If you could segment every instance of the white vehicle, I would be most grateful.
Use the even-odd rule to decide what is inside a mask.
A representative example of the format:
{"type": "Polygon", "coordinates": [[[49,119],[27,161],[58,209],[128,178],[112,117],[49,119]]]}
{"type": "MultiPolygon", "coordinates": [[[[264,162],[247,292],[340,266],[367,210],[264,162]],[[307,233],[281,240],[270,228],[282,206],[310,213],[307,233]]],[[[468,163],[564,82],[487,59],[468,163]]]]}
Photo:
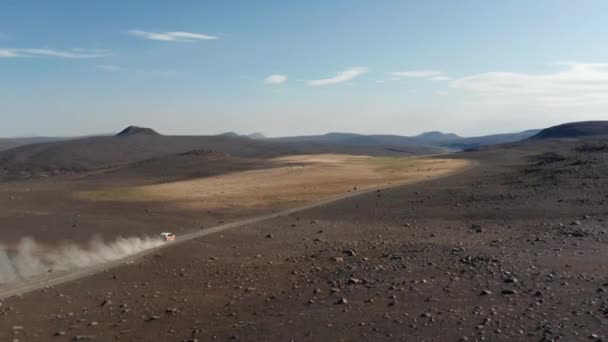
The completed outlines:
{"type": "Polygon", "coordinates": [[[176,237],[173,233],[168,232],[164,232],[160,234],[163,241],[167,242],[174,241],[175,241],[176,237]]]}

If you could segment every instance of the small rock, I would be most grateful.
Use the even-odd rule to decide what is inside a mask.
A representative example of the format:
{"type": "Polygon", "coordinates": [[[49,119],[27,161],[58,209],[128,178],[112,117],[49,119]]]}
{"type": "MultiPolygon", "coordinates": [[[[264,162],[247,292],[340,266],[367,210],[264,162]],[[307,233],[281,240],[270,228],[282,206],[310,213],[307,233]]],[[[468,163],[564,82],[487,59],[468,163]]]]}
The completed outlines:
{"type": "Polygon", "coordinates": [[[363,282],[360,279],[356,278],[350,278],[348,281],[349,284],[360,284],[363,282]]]}
{"type": "Polygon", "coordinates": [[[356,252],[352,249],[347,249],[343,251],[344,253],[345,254],[349,256],[356,256],[356,252]]]}
{"type": "Polygon", "coordinates": [[[345,298],[343,297],[339,299],[336,303],[337,304],[348,304],[348,300],[345,298]]]}

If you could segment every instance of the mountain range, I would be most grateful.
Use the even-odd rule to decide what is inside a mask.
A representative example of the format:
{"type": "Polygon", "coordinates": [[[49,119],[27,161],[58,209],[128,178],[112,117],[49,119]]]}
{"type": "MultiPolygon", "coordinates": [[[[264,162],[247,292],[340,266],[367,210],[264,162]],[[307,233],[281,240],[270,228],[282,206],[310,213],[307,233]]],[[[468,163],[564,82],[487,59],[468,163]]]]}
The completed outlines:
{"type": "Polygon", "coordinates": [[[292,137],[268,138],[267,140],[286,142],[301,142],[333,144],[342,144],[358,146],[366,146],[385,145],[400,148],[411,146],[430,146],[444,149],[448,151],[454,151],[490,145],[520,141],[531,137],[539,133],[541,130],[534,129],[516,133],[499,134],[475,137],[461,137],[452,133],[444,133],[437,131],[426,132],[416,136],[382,135],[368,135],[349,133],[329,133],[321,135],[298,136],[292,137]]]}
{"type": "Polygon", "coordinates": [[[5,139],[0,139],[0,164],[0,177],[25,177],[97,170],[120,167],[134,163],[177,155],[185,155],[196,159],[201,153],[186,154],[190,151],[213,151],[238,158],[266,158],[284,155],[302,154],[335,153],[381,156],[408,156],[438,154],[493,145],[522,141],[526,143],[541,139],[555,139],[608,136],[608,121],[589,121],[559,125],[541,130],[528,130],[523,132],[475,137],[461,137],[455,134],[432,131],[415,136],[381,135],[368,135],[349,133],[330,133],[318,135],[272,138],[267,138],[259,133],[244,136],[233,132],[211,136],[173,136],[160,134],[152,129],[133,126],[128,127],[116,135],[94,136],[78,138],[48,138],[44,137],[5,139]]]}

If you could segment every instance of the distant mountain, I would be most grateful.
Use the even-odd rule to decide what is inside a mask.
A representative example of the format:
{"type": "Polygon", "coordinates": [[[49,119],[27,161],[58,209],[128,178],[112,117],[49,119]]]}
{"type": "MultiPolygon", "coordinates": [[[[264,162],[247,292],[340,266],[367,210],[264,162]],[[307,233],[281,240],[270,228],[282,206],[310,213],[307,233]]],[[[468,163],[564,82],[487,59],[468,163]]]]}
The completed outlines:
{"type": "Polygon", "coordinates": [[[441,153],[443,149],[415,145],[396,148],[381,145],[357,146],[346,144],[328,144],[313,142],[282,142],[269,139],[254,139],[243,136],[222,135],[210,136],[176,136],[160,135],[151,129],[136,127],[129,127],[115,136],[98,136],[67,140],[31,144],[10,149],[0,152],[0,178],[23,178],[89,171],[125,166],[132,163],[182,154],[194,150],[210,150],[237,157],[254,158],[264,158],[294,154],[338,153],[370,155],[406,156],[441,153]]]}
{"type": "Polygon", "coordinates": [[[235,132],[229,131],[231,132],[227,132],[219,134],[218,135],[218,136],[233,137],[240,137],[240,135],[235,132]]]}
{"type": "Polygon", "coordinates": [[[237,137],[241,137],[253,139],[264,139],[266,138],[262,133],[256,132],[249,134],[245,135],[241,135],[235,132],[231,131],[229,132],[227,132],[219,134],[218,136],[237,137]]]}
{"type": "Polygon", "coordinates": [[[393,135],[367,135],[348,133],[329,133],[322,135],[300,136],[291,137],[273,138],[271,140],[286,142],[298,142],[319,143],[340,144],[356,146],[384,146],[389,148],[398,149],[402,147],[421,146],[440,148],[451,150],[458,150],[496,144],[514,142],[526,139],[536,134],[540,130],[529,130],[516,133],[502,134],[465,138],[452,133],[444,133],[437,131],[427,132],[413,137],[393,135]]]}
{"type": "Polygon", "coordinates": [[[575,138],[595,136],[608,136],[608,121],[585,121],[583,122],[579,122],[567,123],[547,128],[542,130],[531,138],[535,139],[562,138],[575,138]]]}
{"type": "Polygon", "coordinates": [[[20,138],[0,138],[0,151],[25,145],[39,143],[54,141],[66,140],[71,138],[49,137],[22,137],[20,138]]]}
{"type": "Polygon", "coordinates": [[[433,131],[429,132],[426,132],[416,136],[414,138],[421,141],[434,142],[439,142],[452,140],[461,139],[461,137],[455,134],[451,133],[443,133],[439,131],[433,131]]]}
{"type": "Polygon", "coordinates": [[[456,150],[460,150],[474,148],[484,146],[508,143],[520,141],[530,138],[541,131],[538,129],[531,130],[528,130],[516,133],[501,134],[464,138],[460,138],[441,142],[440,145],[446,148],[456,150]]]}
{"type": "Polygon", "coordinates": [[[259,132],[257,132],[249,134],[246,136],[252,139],[264,139],[266,138],[263,134],[259,132]]]}
{"type": "Polygon", "coordinates": [[[435,131],[423,133],[417,136],[381,135],[368,135],[336,132],[320,135],[273,138],[266,138],[260,133],[241,135],[231,132],[213,136],[174,136],[162,135],[150,128],[131,126],[126,128],[114,136],[110,135],[67,139],[57,138],[44,138],[0,139],[0,149],[4,146],[14,147],[0,152],[0,178],[16,178],[88,171],[126,166],[133,163],[178,155],[192,151],[210,150],[236,157],[253,158],[265,158],[293,154],[338,153],[383,156],[407,156],[436,154],[488,145],[515,142],[532,137],[604,134],[608,131],[608,122],[581,123],[559,126],[542,131],[532,130],[510,134],[501,134],[468,138],[464,138],[454,134],[435,131]]]}
{"type": "Polygon", "coordinates": [[[126,137],[136,135],[161,135],[158,133],[154,130],[150,128],[146,128],[134,126],[129,126],[117,134],[116,135],[116,136],[121,137],[126,137]]]}

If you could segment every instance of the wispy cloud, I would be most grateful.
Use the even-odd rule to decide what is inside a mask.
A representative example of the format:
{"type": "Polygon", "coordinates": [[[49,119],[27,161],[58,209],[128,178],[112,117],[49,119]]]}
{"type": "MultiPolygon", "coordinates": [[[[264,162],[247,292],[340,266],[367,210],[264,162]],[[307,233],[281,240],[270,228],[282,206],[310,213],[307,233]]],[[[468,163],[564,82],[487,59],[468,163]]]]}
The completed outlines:
{"type": "Polygon", "coordinates": [[[150,40],[163,41],[187,42],[191,42],[199,40],[214,40],[219,39],[219,36],[210,35],[199,33],[185,32],[181,31],[167,32],[152,32],[140,30],[129,30],[128,33],[134,36],[150,40]]]}
{"type": "Polygon", "coordinates": [[[349,81],[354,79],[368,72],[368,69],[364,67],[356,67],[343,71],[339,73],[335,76],[330,78],[316,80],[312,80],[307,83],[311,86],[321,86],[335,84],[349,81]]]}
{"type": "Polygon", "coordinates": [[[450,80],[450,78],[446,76],[436,76],[429,78],[429,80],[434,81],[446,81],[450,80]]]}
{"type": "Polygon", "coordinates": [[[287,76],[278,74],[272,74],[274,75],[270,75],[266,78],[264,82],[267,84],[274,85],[276,85],[284,83],[287,81],[287,76]]]}
{"type": "Polygon", "coordinates": [[[389,74],[393,80],[399,80],[405,78],[417,78],[426,79],[434,81],[445,81],[451,79],[445,75],[442,71],[436,70],[410,70],[408,71],[396,71],[389,73],[389,74]]]}
{"type": "Polygon", "coordinates": [[[555,107],[608,104],[608,63],[586,63],[568,62],[558,64],[566,68],[556,72],[544,74],[537,74],[502,72],[490,72],[477,74],[454,80],[449,85],[453,88],[470,91],[498,101],[507,102],[526,102],[555,107]]]}
{"type": "Polygon", "coordinates": [[[69,59],[86,59],[106,57],[110,55],[109,51],[105,50],[94,50],[78,48],[67,50],[41,49],[31,48],[24,49],[22,48],[10,48],[8,49],[0,49],[0,58],[22,58],[47,57],[69,59]]]}
{"type": "Polygon", "coordinates": [[[0,49],[0,58],[14,58],[19,56],[14,52],[10,50],[4,49],[0,49]]]}
{"type": "Polygon", "coordinates": [[[192,75],[189,73],[176,70],[172,69],[150,69],[140,68],[129,66],[123,66],[108,64],[99,64],[94,67],[103,72],[110,73],[119,73],[122,75],[144,77],[153,77],[172,78],[176,77],[181,78],[190,78],[192,75]]]}

